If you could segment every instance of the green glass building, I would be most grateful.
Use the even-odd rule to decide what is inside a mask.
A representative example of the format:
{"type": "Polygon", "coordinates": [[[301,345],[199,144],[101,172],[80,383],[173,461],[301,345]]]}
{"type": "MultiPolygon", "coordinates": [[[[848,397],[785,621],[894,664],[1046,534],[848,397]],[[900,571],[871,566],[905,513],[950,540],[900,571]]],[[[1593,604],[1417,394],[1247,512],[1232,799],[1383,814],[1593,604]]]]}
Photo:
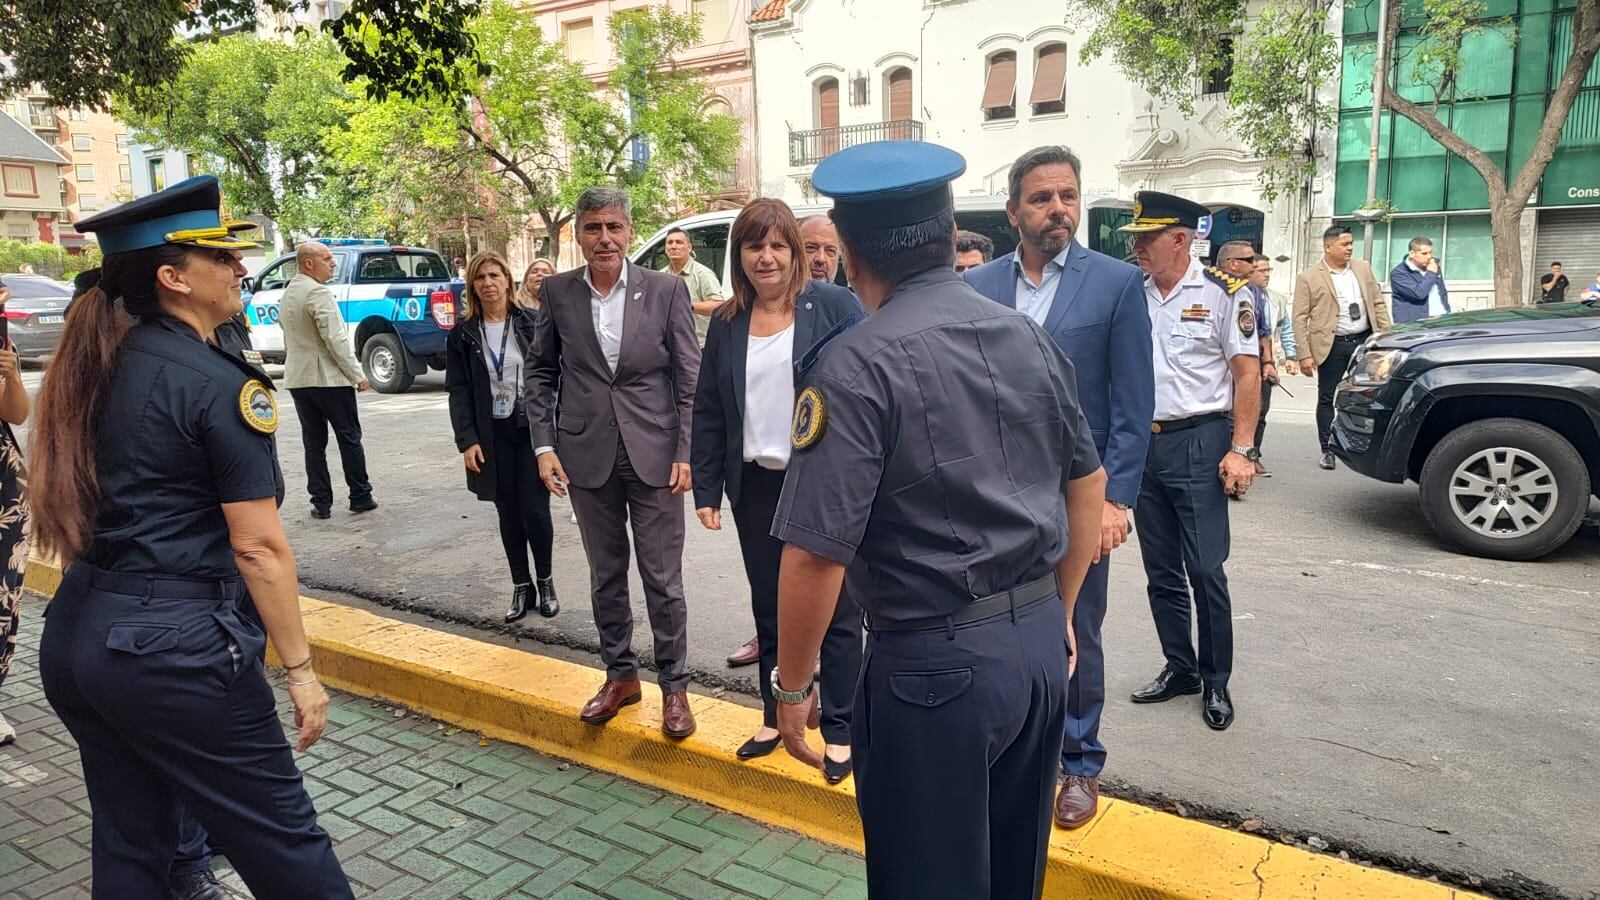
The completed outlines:
{"type": "MultiPolygon", "coordinates": [[[[1485,29],[1467,42],[1456,102],[1439,107],[1442,121],[1512,172],[1522,164],[1535,140],[1555,81],[1571,55],[1572,0],[1488,0],[1485,29]]],[[[1487,281],[1493,276],[1487,190],[1481,177],[1463,160],[1449,153],[1416,125],[1392,112],[1385,112],[1381,125],[1378,195],[1398,208],[1391,222],[1378,225],[1373,261],[1381,276],[1404,258],[1408,241],[1417,234],[1432,237],[1450,281],[1487,281]]],[[[1553,259],[1562,261],[1576,294],[1600,273],[1600,63],[1597,59],[1570,114],[1557,151],[1530,201],[1537,236],[1529,259],[1530,286],[1553,259]]],[[[1377,0],[1353,0],[1344,9],[1344,39],[1334,205],[1337,222],[1365,202],[1372,108],[1371,86],[1378,13],[1377,0]]],[[[1433,91],[1409,50],[1419,43],[1421,0],[1407,0],[1396,48],[1396,84],[1399,94],[1418,103],[1432,103],[1433,91]]]]}

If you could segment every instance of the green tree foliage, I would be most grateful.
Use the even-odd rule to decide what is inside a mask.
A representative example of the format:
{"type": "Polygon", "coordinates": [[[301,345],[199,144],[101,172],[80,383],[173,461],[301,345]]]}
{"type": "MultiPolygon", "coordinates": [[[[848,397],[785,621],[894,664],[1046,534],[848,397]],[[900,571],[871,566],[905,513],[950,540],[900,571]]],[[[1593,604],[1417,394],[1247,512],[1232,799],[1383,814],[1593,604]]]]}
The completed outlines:
{"type": "MultiPolygon", "coordinates": [[[[254,29],[259,12],[297,12],[307,9],[308,0],[88,0],[3,0],[0,4],[0,54],[12,58],[13,73],[0,80],[0,88],[10,92],[38,82],[63,106],[107,108],[114,94],[131,95],[159,88],[177,77],[193,47],[189,39],[254,29]]],[[[362,83],[375,98],[455,93],[466,73],[486,74],[474,55],[471,32],[464,26],[477,11],[478,0],[352,0],[341,19],[322,24],[344,55],[345,80],[362,83]]]]}
{"type": "Polygon", "coordinates": [[[37,242],[29,242],[0,238],[0,273],[18,273],[27,268],[34,274],[52,278],[69,279],[80,271],[100,265],[101,255],[97,246],[91,245],[78,254],[72,254],[58,244],[37,242]]]}

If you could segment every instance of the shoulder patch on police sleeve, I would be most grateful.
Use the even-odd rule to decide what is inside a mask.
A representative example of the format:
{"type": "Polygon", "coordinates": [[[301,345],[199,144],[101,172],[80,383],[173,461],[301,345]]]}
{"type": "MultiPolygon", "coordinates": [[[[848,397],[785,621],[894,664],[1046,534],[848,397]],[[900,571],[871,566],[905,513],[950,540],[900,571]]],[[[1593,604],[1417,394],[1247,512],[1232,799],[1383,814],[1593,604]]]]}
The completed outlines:
{"type": "Polygon", "coordinates": [[[1231,276],[1215,266],[1210,266],[1203,269],[1206,277],[1223,288],[1229,295],[1233,295],[1248,284],[1247,280],[1231,276]]]}
{"type": "Polygon", "coordinates": [[[1246,300],[1239,303],[1237,314],[1237,325],[1242,336],[1247,339],[1254,337],[1256,329],[1255,317],[1252,304],[1246,300]]]}
{"type": "Polygon", "coordinates": [[[279,411],[274,397],[261,381],[254,378],[245,382],[241,388],[238,400],[239,413],[246,424],[262,434],[274,434],[279,424],[279,411]]]}
{"type": "Polygon", "coordinates": [[[797,401],[793,418],[792,433],[792,445],[794,449],[803,450],[815,445],[823,435],[827,422],[827,411],[823,395],[819,389],[813,386],[804,389],[797,401]]]}

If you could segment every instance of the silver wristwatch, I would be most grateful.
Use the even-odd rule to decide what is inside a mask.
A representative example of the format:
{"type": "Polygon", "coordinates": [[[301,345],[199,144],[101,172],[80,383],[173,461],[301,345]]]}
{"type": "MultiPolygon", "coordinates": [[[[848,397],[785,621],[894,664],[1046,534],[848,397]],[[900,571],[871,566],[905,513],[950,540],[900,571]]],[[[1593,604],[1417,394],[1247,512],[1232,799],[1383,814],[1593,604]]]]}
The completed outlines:
{"type": "Polygon", "coordinates": [[[795,691],[788,691],[780,688],[778,668],[774,667],[770,677],[770,687],[775,700],[788,705],[794,705],[802,703],[809,699],[815,687],[815,674],[810,678],[802,689],[795,691]]]}
{"type": "Polygon", "coordinates": [[[1251,462],[1257,462],[1260,458],[1260,453],[1258,448],[1252,446],[1230,445],[1230,451],[1239,454],[1251,462]]]}

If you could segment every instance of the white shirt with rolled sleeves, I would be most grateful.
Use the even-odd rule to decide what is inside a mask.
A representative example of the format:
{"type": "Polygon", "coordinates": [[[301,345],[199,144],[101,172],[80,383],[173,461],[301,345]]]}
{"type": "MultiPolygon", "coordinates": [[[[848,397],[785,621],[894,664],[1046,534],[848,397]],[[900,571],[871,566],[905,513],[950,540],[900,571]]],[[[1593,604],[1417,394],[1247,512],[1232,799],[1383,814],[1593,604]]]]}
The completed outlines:
{"type": "Polygon", "coordinates": [[[1255,322],[1249,293],[1242,289],[1231,296],[1223,287],[1206,277],[1204,267],[1195,259],[1182,279],[1164,299],[1151,276],[1145,277],[1145,290],[1153,333],[1153,363],[1155,379],[1154,420],[1161,422],[1232,410],[1234,381],[1228,362],[1235,356],[1259,356],[1260,324],[1255,322]],[[1249,335],[1243,333],[1241,309],[1248,313],[1249,335]]]}

